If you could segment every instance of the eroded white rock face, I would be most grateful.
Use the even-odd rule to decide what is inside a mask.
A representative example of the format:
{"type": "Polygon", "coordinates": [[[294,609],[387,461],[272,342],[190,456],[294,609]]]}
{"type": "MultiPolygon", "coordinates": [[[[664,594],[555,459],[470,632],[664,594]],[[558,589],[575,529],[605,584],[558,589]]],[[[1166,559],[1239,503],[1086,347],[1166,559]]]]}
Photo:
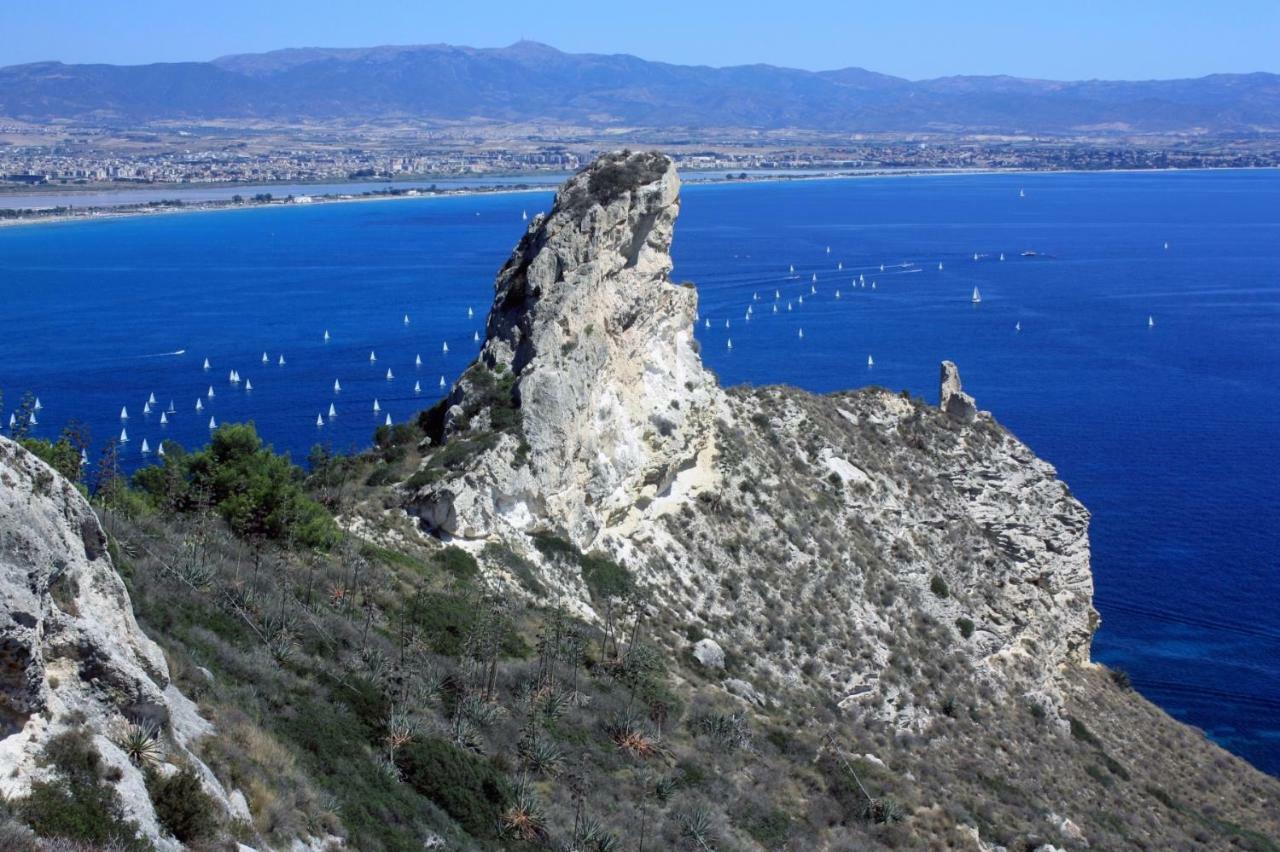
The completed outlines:
{"type": "Polygon", "coordinates": [[[993,694],[1057,707],[1059,668],[1087,662],[1094,627],[1086,511],[1045,463],[977,407],[951,361],[941,364],[940,406],[875,389],[819,397],[793,388],[721,389],[702,367],[692,338],[695,293],[668,280],[679,183],[666,157],[611,154],[565,184],[549,217],[536,219],[499,276],[484,351],[441,409],[439,434],[463,460],[411,496],[407,507],[433,532],[474,540],[497,540],[545,569],[538,578],[560,604],[585,619],[599,614],[574,568],[544,562],[529,534],[546,531],[565,537],[582,550],[601,550],[628,569],[655,612],[690,623],[711,625],[744,669],[733,674],[742,683],[819,684],[848,712],[892,716],[901,727],[923,730],[941,699],[921,698],[889,668],[896,653],[922,662],[953,654],[993,694]],[[519,402],[519,427],[489,404],[503,379],[519,402]]]}
{"type": "Polygon", "coordinates": [[[94,732],[105,762],[122,770],[118,786],[126,811],[156,843],[164,847],[142,776],[112,741],[131,722],[161,727],[170,753],[194,765],[217,800],[226,802],[223,789],[187,746],[212,729],[189,700],[171,685],[163,653],[137,626],[126,590],[107,553],[107,540],[89,504],[70,482],[16,443],[0,437],[0,768],[0,792],[11,797],[23,795],[45,771],[36,763],[45,742],[79,718],[94,732]]]}
{"type": "MultiPolygon", "coordinates": [[[[707,445],[711,410],[720,390],[702,367],[693,336],[696,290],[670,282],[670,248],[681,184],[669,159],[659,154],[608,155],[569,181],[559,192],[550,215],[536,217],[500,273],[478,369],[488,369],[497,381],[514,376],[529,464],[514,464],[518,442],[510,435],[476,462],[467,476],[426,487],[414,501],[426,523],[456,537],[483,537],[503,528],[527,529],[550,523],[582,547],[590,546],[602,529],[625,518],[639,498],[661,497],[707,445]]],[[[471,373],[454,387],[444,430],[450,435],[463,437],[478,426],[463,416],[479,392],[471,373]]]]}

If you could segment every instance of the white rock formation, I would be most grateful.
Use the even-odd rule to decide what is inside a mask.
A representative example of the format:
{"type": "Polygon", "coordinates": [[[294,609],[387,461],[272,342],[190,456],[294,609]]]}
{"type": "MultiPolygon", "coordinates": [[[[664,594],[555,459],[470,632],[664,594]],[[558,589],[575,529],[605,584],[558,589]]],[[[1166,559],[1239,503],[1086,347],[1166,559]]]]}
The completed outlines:
{"type": "Polygon", "coordinates": [[[171,685],[164,655],[136,624],[129,597],[107,553],[107,539],[88,503],[72,484],[15,442],[0,437],[0,768],[0,792],[9,797],[22,796],[46,771],[36,762],[45,743],[78,717],[92,730],[105,762],[122,772],[117,785],[127,813],[160,848],[175,848],[175,841],[162,839],[142,776],[112,739],[131,722],[158,726],[170,758],[181,757],[200,773],[210,794],[225,805],[225,792],[188,747],[211,729],[190,701],[171,685]]]}
{"type": "MultiPolygon", "coordinates": [[[[885,672],[895,652],[925,658],[959,654],[996,693],[1057,707],[1059,667],[1087,662],[1095,617],[1085,511],[1053,471],[964,394],[955,364],[943,362],[940,407],[875,389],[820,397],[791,388],[721,389],[701,365],[693,336],[696,292],[670,282],[669,244],[679,203],[677,175],[662,155],[616,154],[605,157],[564,185],[549,216],[536,218],[500,274],[482,355],[427,420],[433,439],[449,444],[423,463],[426,483],[408,497],[407,508],[432,533],[476,541],[497,540],[542,565],[530,535],[550,531],[582,549],[603,551],[629,570],[656,611],[715,628],[718,641],[731,644],[751,683],[818,681],[846,711],[891,716],[904,728],[923,729],[937,701],[920,701],[885,672]]],[[[546,563],[539,580],[579,615],[595,617],[587,587],[566,565],[546,563]]]]}
{"type": "Polygon", "coordinates": [[[670,161],[657,153],[606,156],[563,186],[549,215],[536,217],[499,275],[479,364],[453,387],[443,429],[451,436],[474,426],[465,414],[480,393],[475,370],[490,371],[489,381],[513,380],[530,465],[513,464],[519,442],[510,436],[482,458],[464,480],[424,489],[416,502],[426,523],[456,537],[483,537],[505,526],[524,530],[551,520],[576,543],[586,548],[611,520],[628,513],[639,498],[655,499],[671,489],[681,471],[694,468],[709,443],[711,402],[720,392],[698,357],[692,328],[697,292],[669,281],[671,239],[679,205],[680,182],[670,161]]]}

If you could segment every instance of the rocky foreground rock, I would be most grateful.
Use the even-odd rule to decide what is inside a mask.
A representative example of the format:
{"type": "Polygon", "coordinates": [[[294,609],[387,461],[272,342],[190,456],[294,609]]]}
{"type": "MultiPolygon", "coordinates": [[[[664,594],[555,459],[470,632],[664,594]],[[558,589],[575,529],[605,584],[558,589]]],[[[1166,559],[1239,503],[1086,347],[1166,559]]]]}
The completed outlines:
{"type": "MultiPolygon", "coordinates": [[[[881,678],[909,621],[921,617],[959,628],[966,654],[995,688],[1014,690],[1052,707],[1059,701],[1054,677],[1059,667],[1086,663],[1097,618],[1091,603],[1087,513],[1047,464],[975,406],[950,361],[943,364],[939,408],[877,388],[821,397],[792,388],[722,389],[702,364],[694,337],[697,290],[671,280],[670,248],[680,203],[677,171],[660,153],[621,153],[603,157],[563,186],[549,214],[536,217],[498,276],[483,352],[441,405],[425,419],[434,440],[466,459],[447,471],[429,470],[406,504],[427,531],[469,546],[499,540],[537,564],[536,536],[561,536],[583,551],[603,551],[631,571],[653,607],[711,625],[711,638],[751,667],[758,682],[818,677],[838,701],[897,718],[906,728],[924,723],[915,710],[899,710],[901,686],[881,678]]],[[[582,578],[547,564],[543,581],[584,613],[597,606],[582,578]]]]}
{"type": "Polygon", "coordinates": [[[127,591],[107,551],[107,538],[88,502],[71,483],[17,443],[0,437],[0,768],[0,792],[12,799],[28,793],[31,783],[48,775],[40,760],[42,748],[53,736],[79,723],[89,727],[106,764],[121,774],[117,786],[128,818],[135,821],[150,840],[166,848],[177,844],[161,837],[141,769],[130,761],[118,743],[130,725],[153,730],[169,759],[195,767],[213,798],[230,809],[226,793],[189,746],[213,730],[187,698],[171,684],[163,652],[138,628],[127,591]]]}

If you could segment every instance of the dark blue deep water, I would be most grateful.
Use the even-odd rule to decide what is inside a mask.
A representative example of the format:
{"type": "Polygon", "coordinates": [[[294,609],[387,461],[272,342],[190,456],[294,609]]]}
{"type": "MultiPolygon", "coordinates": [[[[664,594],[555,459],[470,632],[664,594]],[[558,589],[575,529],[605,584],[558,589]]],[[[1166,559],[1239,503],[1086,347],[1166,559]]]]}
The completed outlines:
{"type": "MultiPolygon", "coordinates": [[[[1197,173],[910,177],[687,187],[676,239],[676,276],[697,283],[712,329],[699,329],[707,359],[726,383],[793,383],[819,392],[874,383],[935,398],[939,359],[958,362],[968,391],[1058,470],[1092,512],[1093,563],[1102,621],[1094,656],[1129,671],[1141,692],[1267,771],[1280,769],[1280,171],[1197,173]],[[754,291],[760,294],[751,323],[743,320],[754,291]],[[771,314],[775,287],[782,292],[781,313],[771,314]],[[984,301],[969,304],[975,284],[984,301]]],[[[436,398],[441,375],[450,381],[474,354],[496,271],[521,232],[520,212],[548,207],[548,193],[267,209],[0,229],[0,384],[8,413],[28,388],[43,402],[37,434],[52,436],[72,416],[89,421],[98,445],[120,432],[119,408],[129,407],[127,455],[136,465],[142,438],[200,444],[208,437],[208,421],[254,420],[269,441],[301,458],[317,440],[341,449],[364,447],[386,413],[401,422],[436,398]],[[164,429],[141,409],[153,391],[163,409],[172,398],[178,413],[164,429]],[[232,367],[255,386],[250,394],[227,383],[232,367]],[[320,429],[314,421],[333,401],[339,415],[320,429]]]]}

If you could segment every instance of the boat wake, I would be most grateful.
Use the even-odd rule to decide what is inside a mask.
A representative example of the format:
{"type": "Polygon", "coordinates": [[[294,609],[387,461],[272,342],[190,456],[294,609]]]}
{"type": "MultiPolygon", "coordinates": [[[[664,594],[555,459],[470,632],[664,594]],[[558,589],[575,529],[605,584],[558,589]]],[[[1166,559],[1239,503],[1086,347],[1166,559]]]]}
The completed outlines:
{"type": "Polygon", "coordinates": [[[139,356],[145,358],[166,357],[175,356],[180,356],[186,353],[186,349],[180,349],[171,352],[157,353],[139,356]]]}

